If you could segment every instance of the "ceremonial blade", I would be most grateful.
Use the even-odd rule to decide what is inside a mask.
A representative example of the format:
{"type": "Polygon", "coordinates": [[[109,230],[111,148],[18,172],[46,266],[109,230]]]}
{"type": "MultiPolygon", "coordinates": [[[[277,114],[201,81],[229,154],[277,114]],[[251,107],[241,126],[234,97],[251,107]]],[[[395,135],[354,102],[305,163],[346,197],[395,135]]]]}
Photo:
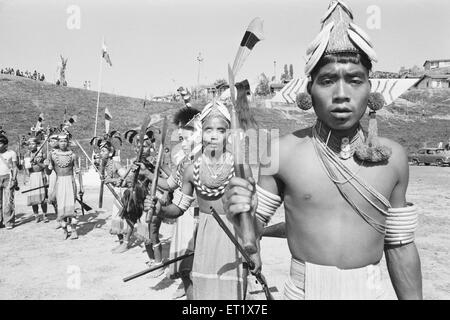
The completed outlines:
{"type": "MultiPolygon", "coordinates": [[[[228,71],[230,90],[230,94],[232,102],[232,106],[230,114],[231,118],[231,126],[232,146],[234,161],[234,165],[235,175],[246,180],[248,177],[245,171],[244,162],[243,160],[245,155],[242,154],[241,150],[240,135],[242,131],[240,127],[239,120],[237,117],[236,109],[235,88],[234,75],[229,64],[228,67],[228,71]]],[[[242,212],[238,217],[242,231],[243,244],[246,251],[252,254],[257,252],[255,232],[251,215],[242,212]]]]}

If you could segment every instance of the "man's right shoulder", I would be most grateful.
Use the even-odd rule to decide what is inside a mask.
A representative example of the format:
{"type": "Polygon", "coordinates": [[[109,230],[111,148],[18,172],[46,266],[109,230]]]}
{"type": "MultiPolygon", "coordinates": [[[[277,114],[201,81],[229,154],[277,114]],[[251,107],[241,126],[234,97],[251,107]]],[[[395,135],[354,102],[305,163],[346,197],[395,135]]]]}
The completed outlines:
{"type": "Polygon", "coordinates": [[[311,136],[311,127],[301,129],[283,136],[281,136],[278,140],[274,140],[279,144],[280,150],[281,152],[284,151],[291,153],[293,149],[291,148],[296,148],[300,147],[308,141],[310,140],[311,136]]]}

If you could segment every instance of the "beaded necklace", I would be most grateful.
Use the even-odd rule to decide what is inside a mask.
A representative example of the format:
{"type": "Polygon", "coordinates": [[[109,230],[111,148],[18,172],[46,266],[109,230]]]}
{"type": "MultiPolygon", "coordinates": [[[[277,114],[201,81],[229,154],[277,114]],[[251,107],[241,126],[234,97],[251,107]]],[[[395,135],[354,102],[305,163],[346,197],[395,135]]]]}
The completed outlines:
{"type": "Polygon", "coordinates": [[[193,159],[187,156],[185,156],[178,165],[177,168],[176,174],[175,181],[180,188],[182,187],[182,180],[184,172],[185,169],[188,165],[193,163],[193,159]]]}
{"type": "Polygon", "coordinates": [[[217,177],[215,178],[208,174],[208,166],[206,162],[206,156],[202,155],[194,164],[193,177],[195,186],[197,191],[201,194],[210,197],[218,197],[222,196],[224,192],[226,187],[229,183],[230,179],[234,176],[234,163],[233,158],[231,154],[227,152],[225,155],[225,157],[221,172],[219,172],[217,177]]]}
{"type": "Polygon", "coordinates": [[[58,166],[58,167],[63,168],[69,167],[72,161],[72,157],[73,153],[71,150],[64,151],[60,150],[55,150],[53,154],[52,153],[53,159],[58,166]]]}
{"type": "Polygon", "coordinates": [[[105,166],[105,170],[106,176],[111,177],[109,178],[114,178],[114,161],[110,158],[109,158],[105,166]]]}
{"type": "Polygon", "coordinates": [[[348,137],[339,138],[331,134],[333,129],[330,128],[324,123],[318,119],[314,127],[318,137],[323,141],[328,148],[329,148],[342,159],[346,160],[350,158],[354,155],[356,148],[363,143],[364,136],[361,128],[359,125],[354,134],[352,138],[348,137]]]}
{"type": "MultiPolygon", "coordinates": [[[[385,224],[380,223],[369,215],[353,198],[343,187],[345,184],[349,184],[356,191],[374,208],[384,216],[388,216],[387,208],[391,207],[388,199],[358,176],[358,174],[351,171],[337,156],[334,150],[332,150],[321,138],[315,125],[312,129],[312,141],[318,158],[326,173],[330,179],[336,186],[344,198],[354,210],[363,219],[379,233],[384,234],[385,232],[385,224]],[[343,180],[339,180],[339,176],[343,177],[343,180]],[[376,200],[374,201],[369,197],[371,196],[376,200]]],[[[363,162],[360,166],[360,170],[363,166],[363,162]]]]}

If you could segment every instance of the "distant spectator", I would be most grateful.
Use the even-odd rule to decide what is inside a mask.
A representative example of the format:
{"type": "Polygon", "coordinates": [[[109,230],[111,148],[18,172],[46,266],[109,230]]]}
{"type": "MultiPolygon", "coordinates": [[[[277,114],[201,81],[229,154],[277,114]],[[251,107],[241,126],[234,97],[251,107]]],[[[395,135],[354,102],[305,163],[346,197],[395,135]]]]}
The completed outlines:
{"type": "Polygon", "coordinates": [[[450,151],[450,137],[447,143],[444,148],[446,149],[444,150],[450,151]]]}

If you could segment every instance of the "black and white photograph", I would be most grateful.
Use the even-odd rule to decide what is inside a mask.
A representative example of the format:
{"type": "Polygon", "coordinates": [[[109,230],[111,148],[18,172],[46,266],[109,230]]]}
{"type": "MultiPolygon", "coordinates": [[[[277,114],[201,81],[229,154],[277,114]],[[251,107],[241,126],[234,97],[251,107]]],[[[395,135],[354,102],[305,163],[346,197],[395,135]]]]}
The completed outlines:
{"type": "Polygon", "coordinates": [[[273,317],[283,310],[283,302],[271,310],[272,300],[450,300],[450,0],[83,0],[0,0],[0,300],[166,300],[178,307],[163,306],[177,318],[273,317]]]}

